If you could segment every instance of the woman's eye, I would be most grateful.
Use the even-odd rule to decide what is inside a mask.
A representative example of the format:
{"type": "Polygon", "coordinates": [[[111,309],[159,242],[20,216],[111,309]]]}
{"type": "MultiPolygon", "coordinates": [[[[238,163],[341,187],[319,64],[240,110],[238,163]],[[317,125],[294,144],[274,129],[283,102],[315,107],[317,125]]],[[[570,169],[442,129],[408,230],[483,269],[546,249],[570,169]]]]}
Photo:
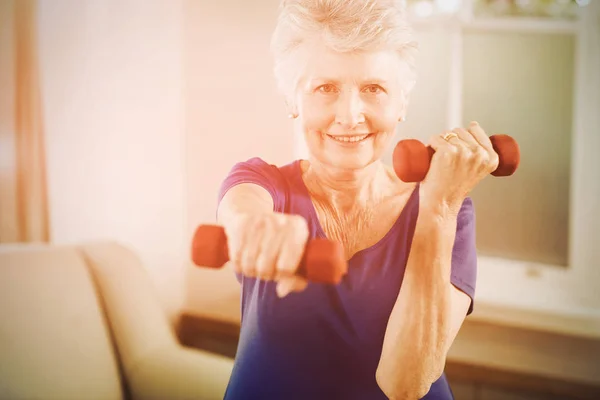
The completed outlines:
{"type": "Polygon", "coordinates": [[[365,88],[364,90],[369,94],[378,94],[384,91],[383,90],[379,85],[370,85],[366,87],[365,88]]]}
{"type": "Polygon", "coordinates": [[[318,89],[319,92],[327,94],[334,93],[336,92],[336,88],[334,85],[330,84],[327,84],[320,86],[318,89]]]}

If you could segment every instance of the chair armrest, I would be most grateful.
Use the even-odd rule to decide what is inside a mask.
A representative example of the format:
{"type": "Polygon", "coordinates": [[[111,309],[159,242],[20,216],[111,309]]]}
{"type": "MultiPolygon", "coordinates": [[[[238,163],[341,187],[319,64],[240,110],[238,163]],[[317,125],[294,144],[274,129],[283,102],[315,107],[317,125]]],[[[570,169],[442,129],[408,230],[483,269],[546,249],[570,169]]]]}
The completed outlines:
{"type": "Polygon", "coordinates": [[[160,349],[175,345],[177,341],[173,328],[170,324],[166,311],[160,301],[158,292],[140,259],[135,252],[118,243],[108,241],[82,244],[79,248],[87,264],[92,276],[118,351],[125,374],[144,357],[160,349]]]}
{"type": "Polygon", "coordinates": [[[78,246],[87,263],[96,283],[121,361],[123,370],[132,399],[222,399],[233,367],[233,359],[196,349],[185,348],[179,342],[165,310],[159,300],[158,293],[138,256],[131,250],[117,243],[109,242],[99,242],[78,246]]]}
{"type": "Polygon", "coordinates": [[[139,362],[131,373],[129,379],[133,400],[222,400],[233,368],[233,359],[210,353],[178,346],[177,348],[171,347],[159,351],[145,358],[139,362]]]}

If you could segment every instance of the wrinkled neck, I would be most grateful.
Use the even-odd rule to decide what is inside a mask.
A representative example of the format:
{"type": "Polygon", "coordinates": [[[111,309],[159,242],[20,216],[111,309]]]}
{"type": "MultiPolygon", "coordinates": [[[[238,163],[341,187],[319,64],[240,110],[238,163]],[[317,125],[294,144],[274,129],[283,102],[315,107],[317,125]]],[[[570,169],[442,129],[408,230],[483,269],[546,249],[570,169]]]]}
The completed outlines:
{"type": "Polygon", "coordinates": [[[311,194],[321,201],[325,201],[340,212],[346,212],[371,206],[378,202],[388,191],[392,180],[388,170],[382,162],[375,162],[362,169],[348,170],[336,169],[329,166],[325,166],[311,159],[304,171],[304,180],[311,194]]]}

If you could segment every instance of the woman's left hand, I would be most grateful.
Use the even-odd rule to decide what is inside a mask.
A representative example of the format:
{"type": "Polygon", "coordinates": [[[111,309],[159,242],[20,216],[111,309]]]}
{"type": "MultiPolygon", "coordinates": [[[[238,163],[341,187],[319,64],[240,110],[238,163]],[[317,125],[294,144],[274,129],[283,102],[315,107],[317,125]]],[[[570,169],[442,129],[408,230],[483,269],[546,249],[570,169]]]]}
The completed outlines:
{"type": "Polygon", "coordinates": [[[429,145],[435,150],[427,176],[421,184],[423,195],[424,206],[457,215],[464,200],[475,186],[484,178],[497,168],[499,160],[490,140],[485,131],[475,122],[471,122],[467,129],[457,128],[440,135],[436,135],[431,138],[429,145]],[[453,136],[446,140],[442,137],[449,132],[453,136]]]}

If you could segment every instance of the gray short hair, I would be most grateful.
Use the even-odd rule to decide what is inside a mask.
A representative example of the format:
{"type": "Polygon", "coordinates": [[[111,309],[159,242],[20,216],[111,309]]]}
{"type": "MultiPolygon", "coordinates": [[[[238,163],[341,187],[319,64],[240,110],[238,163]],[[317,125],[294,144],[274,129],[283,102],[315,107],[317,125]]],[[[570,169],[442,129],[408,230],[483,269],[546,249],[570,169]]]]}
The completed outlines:
{"type": "Polygon", "coordinates": [[[416,54],[418,47],[406,18],[405,1],[397,0],[282,0],[277,24],[271,39],[271,49],[274,59],[274,71],[278,89],[288,97],[295,91],[299,77],[293,71],[296,64],[291,56],[301,43],[310,38],[317,38],[334,51],[343,52],[352,52],[386,50],[396,51],[408,65],[413,74],[416,54]]]}

